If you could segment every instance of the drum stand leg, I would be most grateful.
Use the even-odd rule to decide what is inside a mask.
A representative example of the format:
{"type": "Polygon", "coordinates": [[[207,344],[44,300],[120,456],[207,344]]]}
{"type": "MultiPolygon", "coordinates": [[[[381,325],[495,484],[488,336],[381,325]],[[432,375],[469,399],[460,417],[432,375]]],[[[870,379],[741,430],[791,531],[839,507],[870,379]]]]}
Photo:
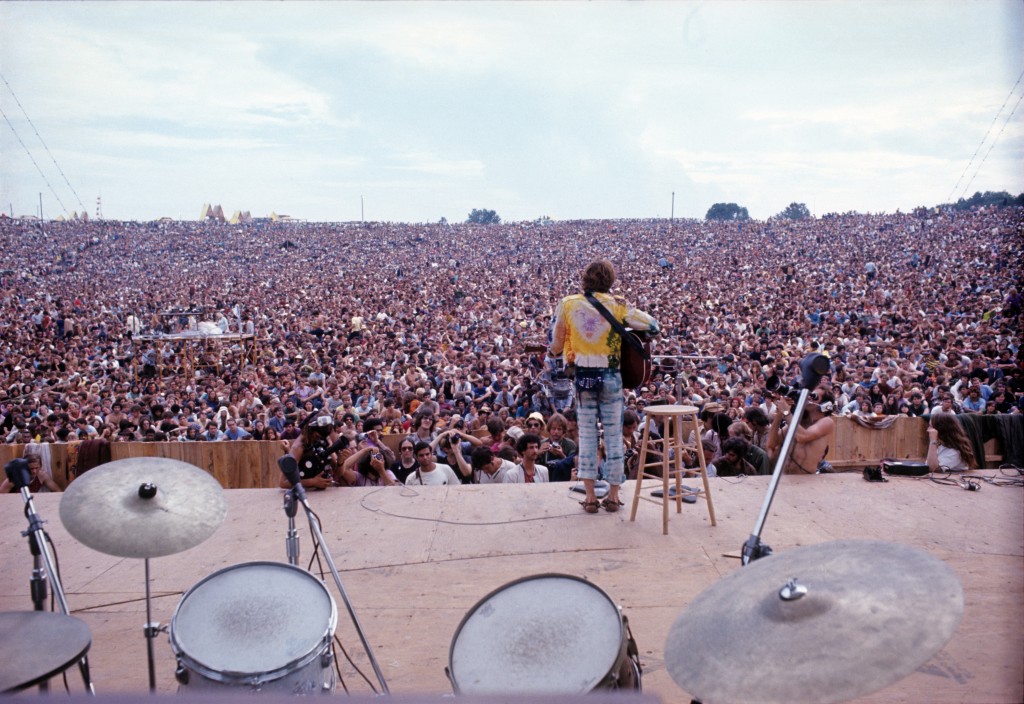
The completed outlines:
{"type": "MultiPolygon", "coordinates": [[[[302,505],[306,513],[312,535],[322,551],[335,583],[348,611],[352,623],[359,637],[380,685],[382,694],[390,694],[389,690],[378,663],[362,629],[323,536],[318,519],[305,499],[304,494],[300,494],[298,500],[302,505]]],[[[293,495],[297,489],[293,488],[289,493],[293,495]]]]}
{"type": "MultiPolygon", "coordinates": [[[[42,526],[43,522],[35,510],[32,495],[27,486],[22,486],[20,491],[25,503],[25,514],[29,522],[29,529],[21,534],[29,539],[30,549],[33,556],[33,569],[30,588],[35,611],[44,611],[48,581],[62,615],[70,615],[64,591],[42,526]]],[[[78,664],[85,688],[90,695],[95,695],[95,689],[90,677],[87,656],[83,655],[78,664]]],[[[42,683],[41,690],[45,693],[48,689],[47,683],[42,683]]]]}

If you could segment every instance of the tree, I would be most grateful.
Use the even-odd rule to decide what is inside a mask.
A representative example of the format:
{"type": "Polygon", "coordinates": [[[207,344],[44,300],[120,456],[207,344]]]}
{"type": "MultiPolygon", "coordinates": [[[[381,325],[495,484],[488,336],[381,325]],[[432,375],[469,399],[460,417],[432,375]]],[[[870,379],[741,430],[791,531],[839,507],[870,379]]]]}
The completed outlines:
{"type": "Polygon", "coordinates": [[[793,220],[800,220],[810,218],[811,214],[809,210],[805,204],[793,202],[778,215],[781,217],[793,220]]]}
{"type": "Polygon", "coordinates": [[[972,209],[981,206],[989,206],[1004,207],[1016,205],[1017,206],[1024,205],[1024,193],[1015,197],[1006,191],[998,192],[985,191],[985,193],[977,192],[968,199],[960,198],[956,203],[952,204],[953,209],[960,211],[972,209]]]}
{"type": "Polygon", "coordinates": [[[474,224],[500,224],[501,220],[497,213],[493,210],[479,209],[473,209],[469,215],[466,222],[474,224]]]}
{"type": "Polygon", "coordinates": [[[750,218],[747,209],[739,206],[735,203],[715,203],[707,212],[705,218],[708,220],[746,220],[750,218]]]}

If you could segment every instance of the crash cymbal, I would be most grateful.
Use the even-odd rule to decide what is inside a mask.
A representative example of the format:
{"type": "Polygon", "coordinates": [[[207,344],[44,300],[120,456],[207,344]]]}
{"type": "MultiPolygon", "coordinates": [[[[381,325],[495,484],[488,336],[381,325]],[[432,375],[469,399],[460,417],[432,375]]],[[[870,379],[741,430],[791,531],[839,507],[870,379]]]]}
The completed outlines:
{"type": "Polygon", "coordinates": [[[131,458],[102,465],[79,477],[67,487],[60,504],[60,517],[68,532],[82,543],[102,553],[123,557],[152,558],[181,552],[206,540],[225,519],[226,501],[219,483],[209,474],[190,464],[166,458],[131,458]]]}
{"type": "Polygon", "coordinates": [[[898,681],[934,656],[951,637],[963,613],[963,592],[957,576],[945,563],[921,551],[902,545],[884,542],[840,541],[782,551],[751,563],[713,584],[691,603],[672,626],[665,647],[665,664],[674,681],[690,695],[707,704],[718,702],[827,704],[853,699],[898,681]],[[797,598],[791,580],[807,591],[797,598]]]}
{"type": "Polygon", "coordinates": [[[0,672],[0,693],[12,692],[38,684],[61,672],[80,659],[91,646],[91,634],[87,625],[79,619],[62,614],[38,611],[0,613],[0,672]]]}

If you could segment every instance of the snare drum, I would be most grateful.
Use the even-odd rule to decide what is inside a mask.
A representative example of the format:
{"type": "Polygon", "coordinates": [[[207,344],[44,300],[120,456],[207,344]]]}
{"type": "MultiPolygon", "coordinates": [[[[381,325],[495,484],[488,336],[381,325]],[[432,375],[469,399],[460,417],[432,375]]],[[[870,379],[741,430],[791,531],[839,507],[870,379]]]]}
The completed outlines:
{"type": "Polygon", "coordinates": [[[450,648],[448,675],[457,694],[523,693],[528,694],[577,694],[599,689],[627,688],[640,690],[641,684],[635,644],[619,608],[606,593],[583,579],[562,574],[542,574],[513,581],[484,597],[461,621],[450,648]]]}
{"type": "Polygon", "coordinates": [[[170,643],[178,662],[177,676],[183,688],[210,689],[226,686],[241,686],[259,690],[295,694],[332,693],[335,686],[331,643],[337,623],[336,603],[322,582],[307,572],[287,564],[268,562],[252,562],[229,567],[214,573],[193,586],[182,598],[174,613],[170,628],[170,643]]]}

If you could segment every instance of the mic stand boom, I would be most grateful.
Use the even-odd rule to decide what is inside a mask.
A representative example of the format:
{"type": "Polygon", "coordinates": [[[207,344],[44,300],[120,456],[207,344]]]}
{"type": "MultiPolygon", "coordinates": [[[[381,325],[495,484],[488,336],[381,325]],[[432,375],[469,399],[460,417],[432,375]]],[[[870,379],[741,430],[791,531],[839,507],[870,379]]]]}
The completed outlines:
{"type": "Polygon", "coordinates": [[[764,502],[753,532],[744,544],[741,553],[742,565],[746,566],[753,560],[770,555],[772,551],[770,546],[761,543],[760,536],[785,466],[789,458],[795,438],[796,430],[803,415],[809,393],[807,387],[799,390],[799,395],[779,454],[764,502]]]}
{"type": "MultiPolygon", "coordinates": [[[[390,693],[372,649],[368,643],[329,550],[323,536],[318,518],[309,505],[301,481],[293,485],[289,492],[293,497],[292,501],[302,505],[307,515],[311,533],[316,544],[320,547],[351,620],[375,673],[383,694],[390,693]]],[[[296,561],[297,559],[298,547],[296,537],[295,544],[296,561]]]]}

